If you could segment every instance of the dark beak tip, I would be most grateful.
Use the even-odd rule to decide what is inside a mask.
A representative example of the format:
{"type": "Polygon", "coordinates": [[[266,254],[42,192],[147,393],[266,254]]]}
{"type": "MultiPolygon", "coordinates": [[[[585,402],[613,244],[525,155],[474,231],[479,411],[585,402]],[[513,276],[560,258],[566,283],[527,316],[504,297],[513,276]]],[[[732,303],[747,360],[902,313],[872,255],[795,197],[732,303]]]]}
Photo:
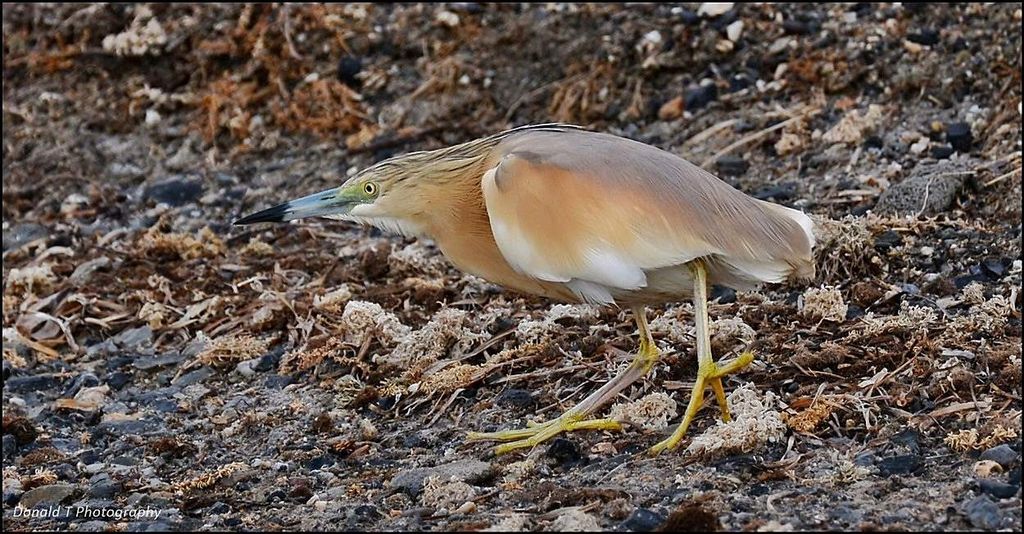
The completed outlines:
{"type": "Polygon", "coordinates": [[[271,207],[264,210],[235,220],[232,225],[238,226],[252,224],[262,222],[282,222],[287,211],[287,204],[271,207]]]}

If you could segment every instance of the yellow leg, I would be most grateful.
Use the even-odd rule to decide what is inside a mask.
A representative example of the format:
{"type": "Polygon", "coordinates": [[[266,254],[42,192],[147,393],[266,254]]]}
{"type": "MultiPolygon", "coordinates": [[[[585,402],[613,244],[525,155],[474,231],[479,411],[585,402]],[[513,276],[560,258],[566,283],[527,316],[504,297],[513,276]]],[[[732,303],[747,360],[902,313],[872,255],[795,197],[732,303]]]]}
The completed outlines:
{"type": "Polygon", "coordinates": [[[694,293],[693,297],[696,329],[696,340],[699,366],[696,380],[683,420],[670,437],[651,448],[651,454],[657,454],[677,447],[693,419],[703,404],[705,388],[710,385],[713,390],[722,413],[722,419],[728,422],[731,418],[721,378],[740,370],[753,361],[753,354],[747,351],[731,362],[716,364],[713,360],[710,349],[709,319],[707,309],[707,276],[705,267],[699,260],[690,264],[694,277],[694,293]]]}
{"type": "Polygon", "coordinates": [[[469,433],[467,439],[471,441],[510,441],[496,447],[495,452],[500,455],[521,448],[531,448],[561,433],[578,430],[621,430],[621,423],[611,419],[586,419],[586,417],[611,400],[621,391],[640,378],[646,375],[659,359],[660,354],[649,331],[643,307],[634,307],[633,311],[637,322],[640,336],[640,346],[638,352],[630,366],[595,392],[557,418],[544,423],[527,423],[528,428],[487,433],[469,433]]]}

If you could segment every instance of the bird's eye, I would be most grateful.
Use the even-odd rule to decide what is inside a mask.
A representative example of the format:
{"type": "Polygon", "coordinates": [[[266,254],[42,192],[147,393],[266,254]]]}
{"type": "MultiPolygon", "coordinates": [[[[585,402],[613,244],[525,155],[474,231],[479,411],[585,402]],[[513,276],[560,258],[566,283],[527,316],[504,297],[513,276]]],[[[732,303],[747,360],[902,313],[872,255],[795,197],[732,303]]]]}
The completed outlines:
{"type": "Polygon", "coordinates": [[[369,196],[374,196],[378,193],[378,188],[376,184],[372,182],[366,182],[363,186],[364,193],[369,196]]]}

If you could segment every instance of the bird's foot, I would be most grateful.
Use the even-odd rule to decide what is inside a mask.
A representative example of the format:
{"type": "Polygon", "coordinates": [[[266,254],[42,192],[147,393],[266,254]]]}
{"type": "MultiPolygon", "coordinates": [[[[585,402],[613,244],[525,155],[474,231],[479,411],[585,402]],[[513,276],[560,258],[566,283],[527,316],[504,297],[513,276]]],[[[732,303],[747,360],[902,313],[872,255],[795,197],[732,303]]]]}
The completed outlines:
{"type": "Polygon", "coordinates": [[[711,385],[722,413],[722,419],[727,422],[732,421],[722,383],[722,377],[737,372],[751,363],[755,356],[750,352],[745,352],[734,360],[719,364],[713,363],[698,370],[698,377],[682,422],[669,438],[658,443],[649,450],[652,455],[657,455],[664,451],[676,449],[683,437],[689,425],[703,404],[705,386],[711,385]]]}
{"type": "Polygon", "coordinates": [[[486,433],[471,432],[467,436],[468,441],[509,441],[495,448],[495,453],[499,455],[521,448],[531,448],[561,433],[580,430],[620,430],[622,426],[621,422],[611,419],[593,419],[585,420],[583,415],[576,414],[571,410],[558,418],[542,423],[528,423],[527,428],[486,433]]]}

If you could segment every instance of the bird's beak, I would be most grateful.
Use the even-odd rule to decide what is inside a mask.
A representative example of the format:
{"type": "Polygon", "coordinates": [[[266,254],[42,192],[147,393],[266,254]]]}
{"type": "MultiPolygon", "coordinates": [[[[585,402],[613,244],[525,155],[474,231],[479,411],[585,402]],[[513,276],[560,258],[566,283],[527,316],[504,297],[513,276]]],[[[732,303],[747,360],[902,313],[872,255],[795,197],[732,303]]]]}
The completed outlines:
{"type": "Polygon", "coordinates": [[[234,221],[233,225],[243,225],[264,222],[282,222],[309,217],[331,215],[342,215],[348,212],[356,203],[356,199],[351,198],[343,188],[334,188],[284,203],[247,216],[234,221]]]}

